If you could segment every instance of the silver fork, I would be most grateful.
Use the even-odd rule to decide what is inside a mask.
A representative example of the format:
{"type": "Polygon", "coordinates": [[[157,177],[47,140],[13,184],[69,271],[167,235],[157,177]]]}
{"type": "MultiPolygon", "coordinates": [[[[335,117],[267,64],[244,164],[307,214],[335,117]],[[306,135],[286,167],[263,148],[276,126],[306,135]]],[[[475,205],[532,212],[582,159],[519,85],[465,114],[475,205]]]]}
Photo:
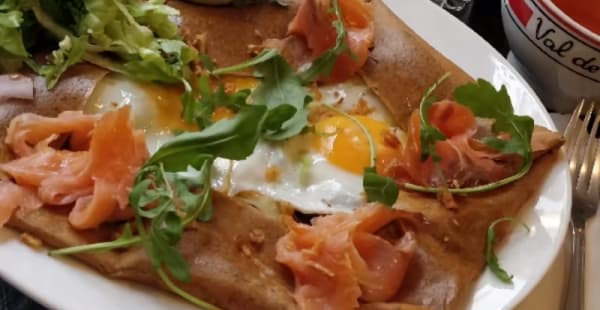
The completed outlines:
{"type": "Polygon", "coordinates": [[[578,105],[569,122],[565,131],[566,144],[573,187],[573,204],[571,214],[572,233],[573,237],[572,250],[567,296],[564,309],[573,310],[580,310],[584,309],[585,288],[584,284],[585,278],[585,230],[587,220],[596,214],[600,197],[600,155],[599,140],[596,136],[600,122],[600,105],[583,99],[578,105]]]}

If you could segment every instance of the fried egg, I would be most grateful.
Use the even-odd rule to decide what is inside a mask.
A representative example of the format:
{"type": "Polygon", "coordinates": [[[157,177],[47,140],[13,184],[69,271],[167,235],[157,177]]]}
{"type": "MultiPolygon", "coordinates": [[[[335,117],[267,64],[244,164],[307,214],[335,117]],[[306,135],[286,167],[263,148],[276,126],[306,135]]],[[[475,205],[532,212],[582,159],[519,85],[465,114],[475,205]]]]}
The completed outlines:
{"type": "MultiPolygon", "coordinates": [[[[356,79],[341,84],[313,89],[313,102],[309,105],[311,130],[288,140],[279,142],[259,142],[252,154],[244,160],[237,161],[219,158],[214,163],[212,184],[214,189],[224,192],[231,196],[243,195],[254,192],[266,195],[278,201],[285,202],[303,213],[320,213],[348,212],[361,206],[365,201],[362,185],[363,169],[371,165],[369,142],[361,128],[355,124],[355,120],[360,122],[369,132],[373,138],[377,155],[393,150],[394,145],[389,143],[389,139],[401,141],[403,133],[393,126],[392,119],[387,110],[360,80],[356,79]],[[354,120],[324,107],[325,103],[352,115],[354,120]]],[[[172,138],[174,130],[194,130],[193,126],[186,125],[181,119],[180,89],[174,87],[145,83],[131,80],[116,74],[109,74],[96,88],[85,109],[89,113],[96,113],[128,105],[132,106],[133,121],[136,127],[145,131],[150,152],[154,152],[164,143],[172,138]]],[[[238,89],[252,87],[256,84],[254,80],[237,78],[227,81],[238,89]]]]}

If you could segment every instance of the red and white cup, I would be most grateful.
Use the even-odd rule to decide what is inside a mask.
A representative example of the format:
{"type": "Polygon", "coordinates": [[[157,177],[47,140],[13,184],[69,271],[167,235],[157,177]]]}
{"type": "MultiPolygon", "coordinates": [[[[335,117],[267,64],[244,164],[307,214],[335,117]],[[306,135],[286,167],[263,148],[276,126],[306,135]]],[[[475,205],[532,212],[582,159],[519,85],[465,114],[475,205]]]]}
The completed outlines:
{"type": "Polygon", "coordinates": [[[516,59],[510,59],[529,82],[549,110],[559,112],[571,112],[582,97],[600,100],[600,35],[592,32],[579,24],[564,13],[549,0],[502,0],[502,14],[504,28],[513,54],[516,59]]]}

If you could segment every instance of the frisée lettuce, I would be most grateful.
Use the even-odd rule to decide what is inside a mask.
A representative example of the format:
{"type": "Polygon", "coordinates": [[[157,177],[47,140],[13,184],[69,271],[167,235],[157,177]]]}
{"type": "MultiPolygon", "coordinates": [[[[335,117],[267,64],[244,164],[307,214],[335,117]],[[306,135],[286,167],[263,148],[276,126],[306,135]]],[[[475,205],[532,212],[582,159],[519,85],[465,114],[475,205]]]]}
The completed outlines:
{"type": "Polygon", "coordinates": [[[67,68],[81,61],[86,61],[113,71],[125,74],[133,78],[147,81],[169,83],[178,83],[191,77],[190,63],[197,58],[196,51],[181,40],[178,33],[178,27],[174,22],[179,14],[177,10],[165,5],[163,0],[110,0],[106,1],[96,0],[0,0],[0,73],[11,73],[26,65],[39,74],[45,76],[47,87],[52,88],[67,68]],[[38,64],[34,61],[33,54],[53,50],[48,63],[38,64]]]}

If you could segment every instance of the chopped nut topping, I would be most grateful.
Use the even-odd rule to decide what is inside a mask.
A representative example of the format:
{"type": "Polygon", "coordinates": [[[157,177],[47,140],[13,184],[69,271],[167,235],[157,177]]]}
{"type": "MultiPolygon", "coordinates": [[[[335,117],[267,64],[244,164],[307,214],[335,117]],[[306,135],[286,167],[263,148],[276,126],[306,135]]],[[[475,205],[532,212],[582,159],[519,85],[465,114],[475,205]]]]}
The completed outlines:
{"type": "Polygon", "coordinates": [[[254,33],[257,38],[262,39],[264,38],[262,33],[261,33],[259,29],[254,29],[254,33]]]}
{"type": "Polygon", "coordinates": [[[198,34],[191,40],[190,45],[195,48],[198,52],[206,54],[206,49],[207,33],[200,33],[202,34],[198,34]]]}
{"type": "Polygon", "coordinates": [[[247,47],[248,52],[249,54],[254,56],[257,55],[265,49],[264,45],[260,44],[249,44],[247,47]]]}
{"type": "Polygon", "coordinates": [[[374,110],[374,108],[370,106],[369,105],[363,97],[361,96],[354,107],[352,111],[350,111],[351,114],[360,115],[367,115],[371,114],[374,110]]]}
{"type": "Polygon", "coordinates": [[[335,112],[334,112],[322,105],[317,105],[315,106],[311,106],[309,110],[309,112],[308,119],[311,124],[315,124],[316,123],[322,119],[335,115],[335,112]]]}
{"type": "Polygon", "coordinates": [[[28,246],[36,250],[40,250],[43,246],[43,242],[39,239],[27,233],[22,233],[20,236],[21,241],[27,245],[28,246]]]}
{"type": "Polygon", "coordinates": [[[242,244],[241,247],[242,253],[248,257],[252,257],[253,252],[251,248],[251,247],[246,244],[242,244]]]}
{"type": "Polygon", "coordinates": [[[322,98],[322,94],[318,85],[316,82],[314,82],[310,84],[310,89],[315,101],[320,101],[322,98]]]}
{"type": "Polygon", "coordinates": [[[261,244],[263,243],[265,239],[265,232],[259,229],[254,229],[249,233],[249,237],[252,243],[261,244]]]}

